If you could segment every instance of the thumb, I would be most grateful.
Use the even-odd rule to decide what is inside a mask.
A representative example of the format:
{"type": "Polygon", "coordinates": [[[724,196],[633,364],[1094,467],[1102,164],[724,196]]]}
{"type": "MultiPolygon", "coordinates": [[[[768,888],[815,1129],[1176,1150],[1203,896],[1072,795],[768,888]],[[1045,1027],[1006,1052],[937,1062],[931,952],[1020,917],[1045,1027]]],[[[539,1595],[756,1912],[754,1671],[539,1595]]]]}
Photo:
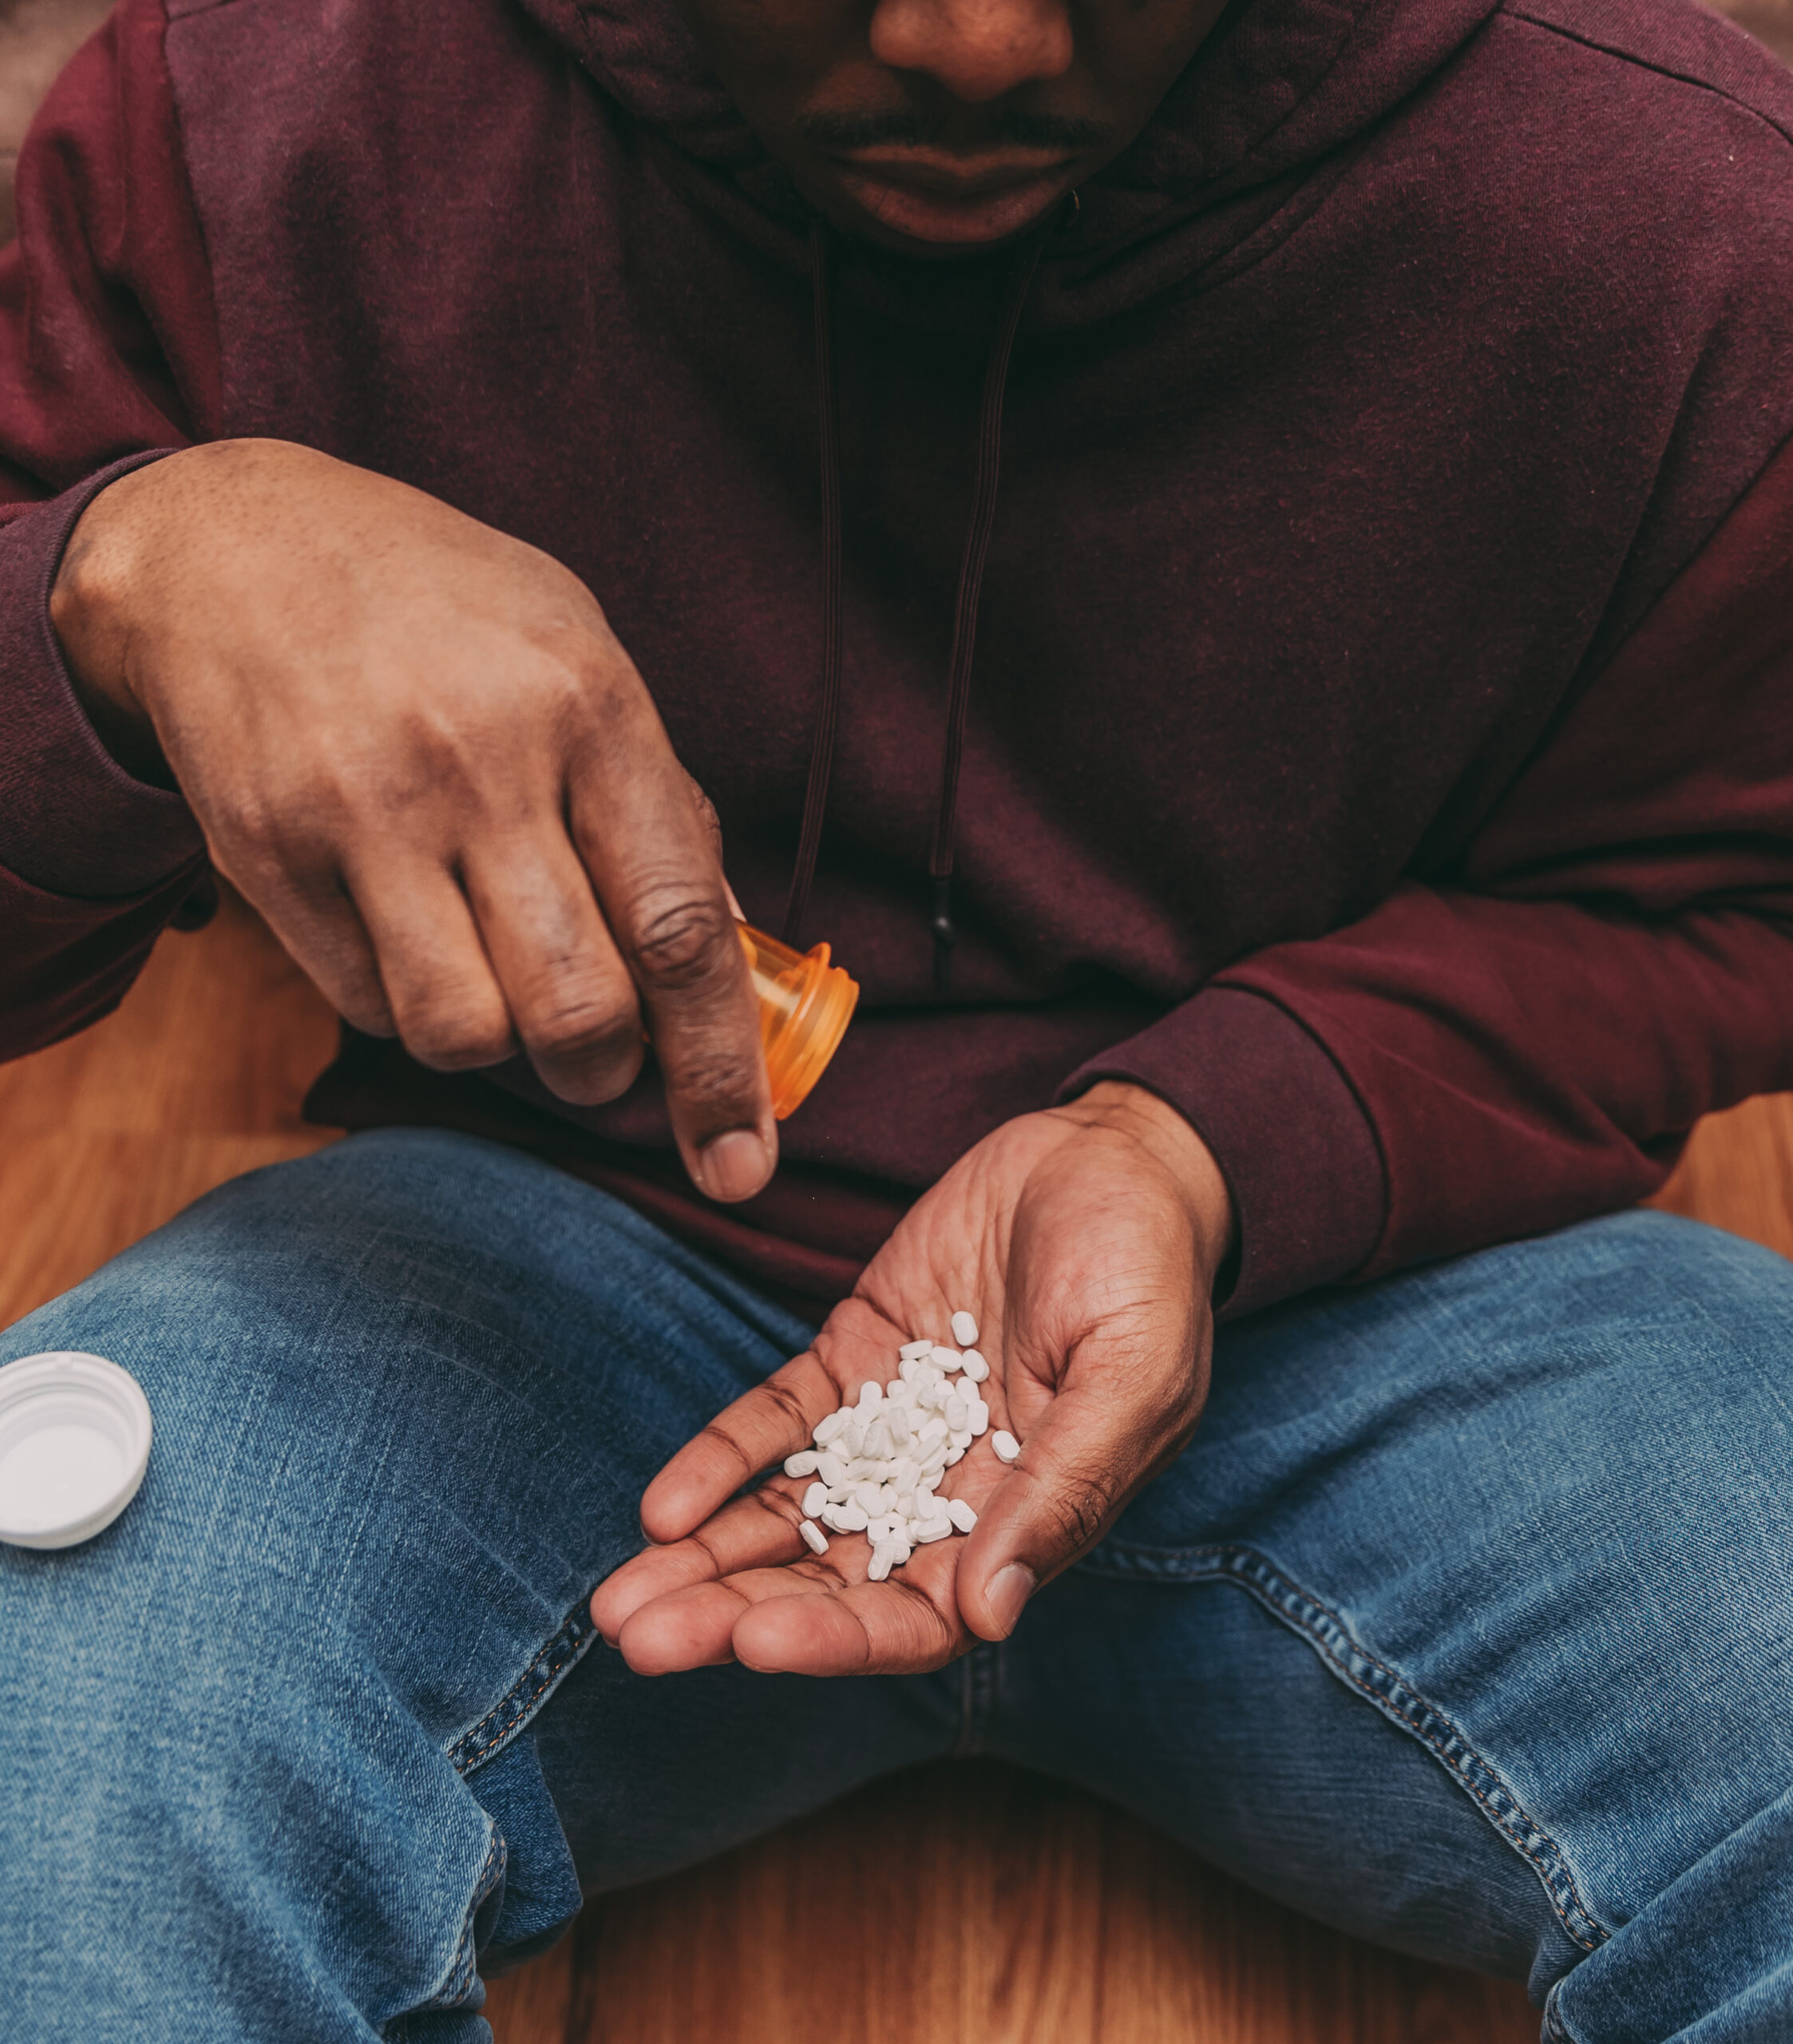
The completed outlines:
{"type": "Polygon", "coordinates": [[[972,1632],[988,1641],[1004,1639],[1012,1632],[1034,1591],[1094,1547],[1129,1499],[1166,1456],[1142,1435],[1142,1415],[1136,1404],[1106,1385],[1072,1385],[1047,1403],[1022,1445],[1021,1453],[988,1499],[959,1560],[956,1581],[960,1612],[972,1632]]]}

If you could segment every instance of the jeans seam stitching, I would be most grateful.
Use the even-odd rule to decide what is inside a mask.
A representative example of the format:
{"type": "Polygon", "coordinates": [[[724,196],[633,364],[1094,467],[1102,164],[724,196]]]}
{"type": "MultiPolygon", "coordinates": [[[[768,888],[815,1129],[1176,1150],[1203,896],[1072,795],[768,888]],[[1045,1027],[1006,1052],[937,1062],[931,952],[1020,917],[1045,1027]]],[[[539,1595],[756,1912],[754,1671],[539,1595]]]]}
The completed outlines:
{"type": "Polygon", "coordinates": [[[1563,1981],[1559,1979],[1552,1987],[1545,2001],[1541,2044],[1577,2044],[1561,2014],[1559,2006],[1559,1996],[1563,1981]]]}
{"type": "Polygon", "coordinates": [[[1188,1549],[1109,1548],[1083,1565],[1093,1573],[1132,1577],[1157,1573],[1235,1582],[1276,1617],[1301,1634],[1343,1678],[1418,1738],[1482,1809],[1485,1816],[1534,1869],[1568,1935],[1585,1951],[1596,1951],[1611,1935],[1588,1910],[1561,1846],[1531,1816],[1499,1773],[1476,1749],[1458,1725],[1393,1668],[1364,1647],[1337,1612],[1280,1571],[1263,1555],[1245,1545],[1220,1543],[1188,1549]],[[1128,1554],[1157,1563],[1156,1570],[1102,1567],[1128,1554]],[[1358,1672],[1328,1631],[1348,1645],[1350,1656],[1375,1672],[1380,1681],[1373,1682],[1358,1672]]]}
{"type": "Polygon", "coordinates": [[[581,1657],[596,1635],[588,1601],[580,1602],[538,1651],[520,1676],[483,1717],[448,1745],[447,1755],[457,1772],[464,1776],[475,1769],[524,1727],[560,1680],[581,1657]]]}
{"type": "Polygon", "coordinates": [[[505,1843],[496,1824],[489,1821],[490,1833],[488,1850],[463,1916],[463,1927],[453,1957],[441,1981],[425,1998],[394,2019],[394,2026],[382,2026],[382,2034],[397,2040],[405,2037],[411,2017],[436,2012],[451,2011],[463,2006],[477,1970],[477,1962],[474,1926],[478,1911],[501,1879],[508,1856],[505,1843]]]}

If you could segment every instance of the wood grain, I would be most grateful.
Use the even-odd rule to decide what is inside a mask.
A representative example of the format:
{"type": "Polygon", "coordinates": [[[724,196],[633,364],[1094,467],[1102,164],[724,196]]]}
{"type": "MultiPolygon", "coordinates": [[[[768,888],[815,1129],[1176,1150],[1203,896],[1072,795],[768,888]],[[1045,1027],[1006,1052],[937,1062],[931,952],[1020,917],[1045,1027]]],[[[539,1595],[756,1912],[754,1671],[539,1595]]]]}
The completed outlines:
{"type": "Polygon", "coordinates": [[[299,1120],[302,1092],[331,1053],[336,1025],[329,1008],[247,908],[230,897],[204,933],[165,935],[117,1013],[77,1037],[0,1068],[0,1325],[65,1289],[216,1185],[250,1168],[312,1151],[331,1137],[299,1120]]]}
{"type": "Polygon", "coordinates": [[[1760,1097],[1722,1114],[1709,1116],[1696,1127],[1672,1178],[1649,1204],[1711,1223],[1793,1258],[1793,1094],[1760,1097]]]}
{"type": "Polygon", "coordinates": [[[488,2009],[499,2044],[770,2044],[818,2030],[876,2044],[1531,2044],[1538,2023],[1520,1987],[1403,1960],[1329,1932],[1241,1890],[1137,1822],[1063,1785],[993,1763],[945,1762],[875,1784],[841,1804],[688,1873],[592,1903],[566,1945],[493,1988],[488,2009]]]}

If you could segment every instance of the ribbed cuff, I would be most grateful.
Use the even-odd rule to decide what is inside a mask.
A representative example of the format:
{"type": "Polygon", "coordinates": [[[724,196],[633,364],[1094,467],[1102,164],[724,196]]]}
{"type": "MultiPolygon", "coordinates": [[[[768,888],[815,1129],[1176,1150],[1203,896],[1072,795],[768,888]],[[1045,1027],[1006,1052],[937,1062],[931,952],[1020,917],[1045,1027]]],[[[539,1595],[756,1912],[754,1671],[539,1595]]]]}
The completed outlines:
{"type": "Polygon", "coordinates": [[[1387,1198],[1385,1172],[1373,1130],[1352,1089],[1322,1044],[1285,1011],[1259,995],[1222,986],[1206,990],[1146,1030],[1086,1063],[1059,1089],[1063,1100],[1104,1079],[1136,1083],[1162,1097],[1185,1115],[1213,1154],[1233,1194],[1240,1237],[1237,1276],[1221,1310],[1233,1319],[1355,1273],[1370,1258],[1383,1228],[1387,1198]]]}
{"type": "Polygon", "coordinates": [[[0,863],[44,892],[83,899],[125,898],[144,893],[204,853],[203,834],[180,795],[138,782],[113,759],[95,733],[74,692],[49,616],[50,592],[73,529],[93,499],[112,481],[172,450],[160,450],[116,462],[60,496],[15,516],[0,531],[0,863]]]}

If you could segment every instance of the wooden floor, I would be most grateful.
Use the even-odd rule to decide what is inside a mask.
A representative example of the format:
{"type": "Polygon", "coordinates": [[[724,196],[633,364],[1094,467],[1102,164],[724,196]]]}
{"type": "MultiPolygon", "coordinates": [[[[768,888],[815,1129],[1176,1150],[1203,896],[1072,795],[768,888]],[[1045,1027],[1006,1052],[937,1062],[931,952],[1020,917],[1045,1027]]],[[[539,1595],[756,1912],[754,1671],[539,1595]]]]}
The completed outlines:
{"type": "MultiPolygon", "coordinates": [[[[1142,1825],[1059,1785],[991,1765],[948,1764],[878,1785],[829,1811],[690,1873],[592,1904],[560,1948],[493,1988],[489,2010],[499,2044],[779,2044],[820,2032],[873,2044],[1528,2044],[1538,2025],[1518,1987],[1393,1959],[1314,1927],[1221,1879],[1142,1825]],[[866,1873],[856,1848],[870,1827],[885,1872],[866,1873]]],[[[69,1044],[0,1070],[0,1325],[65,1288],[212,1186],[247,1168],[310,1151],[326,1139],[296,1118],[303,1085],[327,1056],[334,1028],[326,1008],[245,909],[230,905],[204,934],[167,937],[118,1016],[69,1044]]],[[[1793,1099],[1761,1100],[1703,1126],[1664,1202],[1793,1253],[1793,1099]]]]}

